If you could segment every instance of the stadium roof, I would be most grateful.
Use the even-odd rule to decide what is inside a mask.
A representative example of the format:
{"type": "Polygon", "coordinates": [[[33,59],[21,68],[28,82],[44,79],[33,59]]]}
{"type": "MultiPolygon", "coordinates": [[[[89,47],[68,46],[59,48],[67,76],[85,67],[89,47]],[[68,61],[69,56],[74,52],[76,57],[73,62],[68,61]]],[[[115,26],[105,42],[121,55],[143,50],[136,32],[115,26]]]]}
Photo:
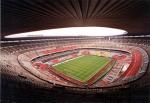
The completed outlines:
{"type": "Polygon", "coordinates": [[[94,26],[108,27],[121,29],[129,31],[127,35],[149,35],[150,33],[150,0],[2,0],[1,2],[2,18],[1,16],[2,26],[1,32],[2,38],[10,34],[20,33],[33,31],[40,30],[45,30],[55,28],[67,27],[94,26]]]}

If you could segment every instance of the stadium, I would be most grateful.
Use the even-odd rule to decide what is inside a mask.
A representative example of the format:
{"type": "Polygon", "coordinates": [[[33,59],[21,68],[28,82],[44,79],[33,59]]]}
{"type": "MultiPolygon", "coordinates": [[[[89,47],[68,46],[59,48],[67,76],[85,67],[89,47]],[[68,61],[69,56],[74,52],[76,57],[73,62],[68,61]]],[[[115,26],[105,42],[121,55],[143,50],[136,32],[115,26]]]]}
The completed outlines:
{"type": "Polygon", "coordinates": [[[149,103],[150,89],[150,20],[150,16],[149,12],[150,8],[150,2],[147,0],[74,0],[15,0],[2,0],[1,2],[2,16],[0,57],[1,79],[1,102],[6,103],[79,103],[149,103]]]}

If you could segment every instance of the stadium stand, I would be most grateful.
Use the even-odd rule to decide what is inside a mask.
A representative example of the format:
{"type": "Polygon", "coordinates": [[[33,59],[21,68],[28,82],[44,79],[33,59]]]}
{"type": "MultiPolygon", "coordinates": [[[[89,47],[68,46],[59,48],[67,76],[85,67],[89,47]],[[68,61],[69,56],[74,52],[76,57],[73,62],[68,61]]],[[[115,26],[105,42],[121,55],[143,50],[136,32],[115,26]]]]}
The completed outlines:
{"type": "Polygon", "coordinates": [[[0,62],[0,102],[3,103],[150,103],[150,0],[1,0],[1,11],[0,62]]]}
{"type": "MultiPolygon", "coordinates": [[[[1,59],[0,63],[1,69],[2,85],[3,91],[2,89],[3,94],[2,101],[6,100],[8,101],[4,101],[8,103],[13,100],[14,101],[22,102],[22,100],[20,99],[22,95],[18,96],[18,94],[12,94],[14,92],[9,92],[10,94],[6,93],[6,92],[10,91],[15,88],[19,91],[21,87],[24,94],[29,94],[27,93],[31,92],[35,93],[30,96],[35,99],[37,91],[38,93],[43,92],[45,97],[41,96],[39,96],[44,103],[53,99],[48,99],[51,95],[54,99],[55,97],[51,94],[61,95],[63,94],[68,96],[68,94],[74,96],[76,97],[74,98],[80,98],[81,94],[86,94],[90,95],[94,93],[99,93],[104,96],[106,92],[107,93],[111,95],[115,92],[120,93],[119,91],[126,88],[135,92],[136,88],[145,87],[147,88],[149,78],[149,72],[150,74],[148,63],[149,63],[150,47],[149,42],[144,41],[142,42],[138,42],[141,44],[133,43],[132,43],[128,41],[124,43],[118,43],[119,41],[111,42],[107,42],[104,40],[99,39],[95,38],[91,39],[83,39],[81,41],[79,37],[79,39],[71,40],[75,44],[79,47],[82,48],[100,48],[99,44],[100,46],[101,44],[101,48],[116,50],[122,50],[130,52],[127,57],[129,59],[124,59],[125,57],[124,55],[119,57],[119,59],[117,63],[108,74],[108,75],[99,82],[97,81],[93,86],[96,88],[83,88],[75,87],[75,85],[71,83],[66,81],[67,80],[63,78],[59,78],[55,75],[53,75],[49,70],[47,73],[47,69],[43,71],[44,70],[46,65],[40,63],[40,68],[43,70],[32,68],[32,67],[39,64],[32,65],[33,59],[43,55],[43,53],[41,53],[41,49],[43,50],[47,50],[47,48],[51,48],[56,46],[56,44],[50,45],[52,41],[45,42],[41,43],[36,42],[31,44],[25,44],[13,46],[6,46],[1,47],[1,59]],[[128,65],[122,72],[122,64],[119,60],[123,58],[126,64],[134,62],[138,64],[134,64],[130,67],[134,68],[136,67],[140,67],[140,68],[132,70],[129,73],[130,68],[127,69],[128,65]],[[26,86],[33,89],[32,90],[32,91],[27,90],[26,86]],[[14,100],[13,96],[17,96],[19,97],[14,100]],[[131,46],[135,47],[133,51],[130,47],[131,46]],[[31,69],[24,68],[24,64],[26,68],[27,67],[31,69]],[[5,95],[13,95],[9,97],[5,95]],[[143,61],[141,64],[136,62],[140,62],[143,61]],[[51,93],[47,92],[45,91],[51,91],[51,93]],[[130,61],[132,56],[132,62],[130,61]],[[38,88],[36,90],[32,88],[34,88],[38,88]],[[60,90],[63,93],[59,93],[60,90]],[[115,44],[117,42],[118,46],[115,44]],[[45,96],[45,95],[49,95],[50,96],[45,96]],[[78,41],[80,41],[79,45],[78,41]],[[129,55],[130,53],[133,55],[129,55]],[[115,75],[118,74],[118,76],[115,75]],[[140,57],[141,59],[138,58],[140,57]],[[147,68],[148,65],[148,70],[147,68]],[[44,98],[45,100],[42,99],[44,98]]],[[[67,47],[70,43],[70,40],[65,40],[63,42],[58,40],[58,46],[59,46],[63,47],[60,45],[63,44],[67,47]]],[[[109,54],[111,55],[106,55],[112,57],[117,54],[115,53],[109,54]]],[[[73,99],[71,102],[75,102],[77,100],[73,99]]],[[[60,102],[56,100],[55,100],[54,102],[60,102]]],[[[107,97],[110,98],[116,98],[114,97],[107,97]]],[[[126,95],[123,92],[122,95],[126,95]]],[[[84,97],[87,98],[92,99],[89,97],[84,97]]],[[[37,61],[41,60],[39,59],[39,57],[37,61]]],[[[40,102],[40,101],[37,101],[37,103],[40,102]]],[[[62,99],[63,97],[59,98],[62,99]]],[[[6,44],[1,44],[4,45],[6,44]]]]}

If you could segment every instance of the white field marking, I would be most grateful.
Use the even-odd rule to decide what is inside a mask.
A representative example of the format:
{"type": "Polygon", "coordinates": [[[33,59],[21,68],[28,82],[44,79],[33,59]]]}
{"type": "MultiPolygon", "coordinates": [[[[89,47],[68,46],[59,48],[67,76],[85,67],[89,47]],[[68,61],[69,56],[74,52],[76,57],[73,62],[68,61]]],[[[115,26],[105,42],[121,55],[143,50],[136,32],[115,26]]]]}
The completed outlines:
{"type": "Polygon", "coordinates": [[[69,59],[59,63],[52,65],[53,66],[59,65],[60,64],[73,60],[84,56],[85,55],[80,55],[82,56],[79,56],[75,58],[69,59]]]}

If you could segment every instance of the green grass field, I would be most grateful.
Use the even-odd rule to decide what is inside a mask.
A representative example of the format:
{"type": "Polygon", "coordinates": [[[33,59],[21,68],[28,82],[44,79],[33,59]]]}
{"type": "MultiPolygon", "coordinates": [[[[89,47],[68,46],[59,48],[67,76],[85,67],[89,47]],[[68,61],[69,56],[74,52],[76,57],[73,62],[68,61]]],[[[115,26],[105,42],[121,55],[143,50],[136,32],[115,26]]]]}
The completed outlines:
{"type": "Polygon", "coordinates": [[[65,61],[61,63],[54,65],[53,64],[53,68],[57,70],[59,72],[63,73],[68,76],[77,80],[82,81],[80,82],[85,82],[87,81],[99,71],[103,67],[110,61],[110,58],[97,56],[93,55],[85,55],[87,56],[82,56],[71,60],[65,61]]]}

